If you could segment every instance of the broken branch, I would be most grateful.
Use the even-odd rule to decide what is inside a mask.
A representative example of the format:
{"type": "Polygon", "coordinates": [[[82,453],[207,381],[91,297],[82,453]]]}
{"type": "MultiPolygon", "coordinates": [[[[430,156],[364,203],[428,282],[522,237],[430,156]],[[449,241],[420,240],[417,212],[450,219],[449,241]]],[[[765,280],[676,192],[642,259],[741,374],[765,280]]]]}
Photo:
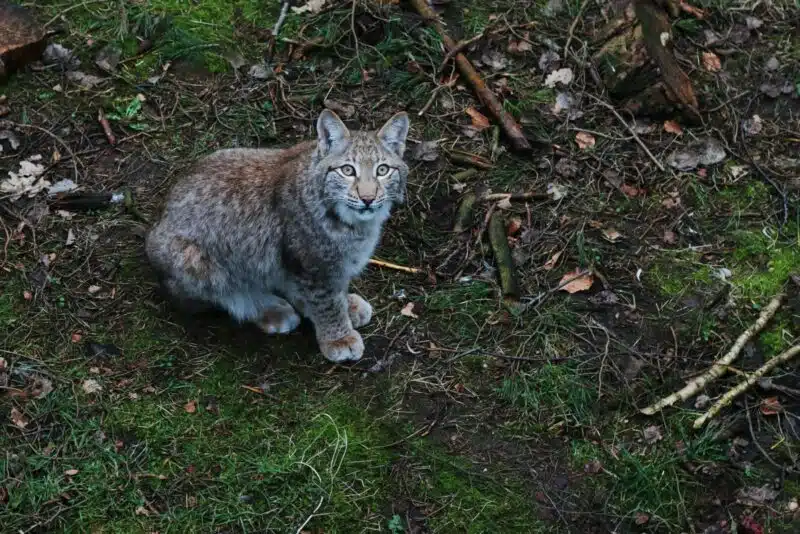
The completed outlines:
{"type": "Polygon", "coordinates": [[[767,362],[751,374],[747,376],[746,380],[742,382],[727,392],[700,417],[695,420],[693,425],[695,429],[701,428],[706,422],[714,417],[724,408],[730,404],[737,397],[745,392],[763,376],[777,366],[788,361],[800,353],[800,345],[795,345],[767,362]]]}
{"type": "Polygon", "coordinates": [[[368,264],[383,268],[386,268],[412,274],[419,274],[424,272],[423,270],[418,268],[408,267],[393,263],[373,258],[368,261],[368,264]]]}
{"type": "Polygon", "coordinates": [[[470,228],[472,222],[473,210],[476,199],[476,195],[473,193],[468,193],[463,197],[458,210],[455,224],[453,228],[453,233],[460,233],[470,228]]]}
{"type": "MultiPolygon", "coordinates": [[[[532,147],[514,118],[504,110],[502,105],[497,98],[488,88],[468,59],[463,53],[457,53],[454,58],[459,71],[472,87],[477,97],[499,123],[515,150],[524,151],[530,151],[532,147]]],[[[412,5],[421,16],[429,21],[440,35],[445,46],[448,51],[456,49],[457,45],[453,39],[447,35],[441,22],[436,14],[428,4],[426,0],[411,0],[412,5]]]]}
{"type": "Polygon", "coordinates": [[[460,152],[453,152],[449,154],[450,160],[455,163],[459,163],[464,165],[468,165],[486,170],[493,168],[491,162],[479,156],[472,154],[460,152]]]}
{"type": "Polygon", "coordinates": [[[730,350],[722,357],[716,361],[708,371],[692,380],[682,389],[641,410],[644,415],[653,415],[659,412],[665,407],[687,400],[703,389],[710,383],[727,372],[729,366],[737,357],[748,341],[764,328],[767,323],[775,314],[782,304],[786,294],[781,293],[773,298],[762,311],[755,323],[739,336],[730,350]]]}
{"type": "Polygon", "coordinates": [[[108,141],[110,145],[115,146],[117,141],[115,136],[112,131],[111,126],[101,107],[98,111],[98,120],[108,141]]]}
{"type": "Polygon", "coordinates": [[[521,202],[533,200],[548,200],[549,196],[546,194],[542,194],[529,192],[527,193],[520,193],[516,194],[508,193],[495,193],[483,195],[480,199],[482,201],[500,201],[504,200],[521,202]]]}
{"type": "Polygon", "coordinates": [[[490,219],[488,231],[490,241],[499,273],[501,286],[506,306],[513,309],[519,306],[521,294],[517,279],[512,256],[508,243],[504,218],[501,213],[495,213],[490,219]]]}

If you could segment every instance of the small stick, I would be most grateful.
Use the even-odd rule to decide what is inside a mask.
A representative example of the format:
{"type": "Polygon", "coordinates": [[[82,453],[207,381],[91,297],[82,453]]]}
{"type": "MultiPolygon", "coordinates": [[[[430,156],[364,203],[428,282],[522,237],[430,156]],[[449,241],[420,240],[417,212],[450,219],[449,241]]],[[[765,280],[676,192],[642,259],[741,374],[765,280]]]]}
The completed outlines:
{"type": "Polygon", "coordinates": [[[450,60],[455,56],[471,45],[487,36],[489,27],[481,33],[469,39],[460,41],[452,48],[448,51],[437,70],[437,72],[441,72],[450,60]]]}
{"type": "Polygon", "coordinates": [[[473,166],[481,169],[488,170],[492,168],[491,162],[477,155],[465,153],[451,153],[449,156],[450,160],[456,163],[473,166]]]}
{"type": "Polygon", "coordinates": [[[570,45],[573,38],[575,30],[579,22],[582,20],[584,12],[588,6],[590,0],[583,0],[576,16],[572,22],[569,28],[568,33],[568,37],[566,43],[564,47],[564,56],[565,58],[569,55],[570,45]]]}
{"type": "Polygon", "coordinates": [[[656,158],[634,130],[617,111],[613,106],[598,98],[586,92],[586,96],[588,96],[604,107],[611,111],[621,124],[625,127],[635,140],[643,149],[650,158],[663,173],[665,170],[663,164],[656,158]]]}
{"type": "Polygon", "coordinates": [[[418,113],[418,116],[423,116],[434,103],[439,92],[443,89],[448,88],[452,88],[458,80],[458,76],[457,75],[447,82],[448,83],[438,85],[431,93],[430,97],[425,104],[418,113]]]}
{"type": "Polygon", "coordinates": [[[762,311],[755,323],[739,336],[731,349],[722,357],[715,362],[710,369],[703,374],[693,379],[682,389],[641,410],[644,415],[653,415],[659,412],[665,407],[670,406],[679,401],[685,401],[700,391],[717,378],[723,375],[728,371],[728,367],[737,357],[747,342],[765,327],[767,323],[776,313],[782,304],[786,294],[781,293],[775,296],[762,311]]]}
{"type": "Polygon", "coordinates": [[[520,302],[520,290],[517,279],[513,259],[508,243],[504,218],[501,213],[495,213],[491,218],[489,224],[489,238],[493,250],[499,273],[501,286],[506,306],[513,309],[518,307],[520,302]]]}
{"type": "Polygon", "coordinates": [[[369,264],[379,267],[391,269],[412,274],[419,274],[424,272],[422,269],[404,266],[393,263],[380,260],[373,258],[368,261],[369,264]]]}
{"type": "Polygon", "coordinates": [[[795,345],[767,362],[751,374],[747,376],[746,380],[742,382],[727,392],[701,416],[695,420],[693,425],[695,429],[699,429],[709,420],[713,418],[724,408],[730,404],[737,397],[745,392],[762,377],[778,365],[788,361],[800,353],[800,345],[795,345]]]}
{"type": "MultiPolygon", "coordinates": [[[[467,58],[463,53],[456,53],[455,62],[461,74],[471,86],[479,100],[491,113],[502,128],[515,150],[528,152],[533,148],[516,121],[504,108],[502,104],[488,88],[483,80],[467,58]]],[[[444,27],[437,15],[425,0],[410,0],[413,6],[419,14],[429,22],[439,34],[447,50],[452,50],[457,46],[453,39],[446,34],[444,27]]]]}
{"type": "Polygon", "coordinates": [[[547,194],[542,194],[529,192],[527,193],[520,193],[516,194],[506,193],[495,193],[483,195],[480,199],[482,201],[500,201],[504,200],[513,201],[547,200],[550,198],[547,194]]]}
{"type": "Polygon", "coordinates": [[[275,39],[277,37],[282,26],[287,16],[290,4],[290,0],[283,0],[280,13],[275,25],[272,30],[272,35],[275,39]]]}
{"type": "Polygon", "coordinates": [[[473,193],[468,193],[463,197],[458,209],[456,220],[453,230],[454,233],[460,233],[471,227],[473,216],[473,210],[476,199],[476,195],[473,193]]]}
{"type": "Polygon", "coordinates": [[[453,181],[457,181],[458,182],[466,180],[471,178],[479,172],[476,169],[473,168],[458,172],[451,177],[453,181]]]}
{"type": "Polygon", "coordinates": [[[116,145],[117,140],[111,128],[111,126],[102,109],[103,108],[98,108],[98,120],[109,143],[112,146],[116,145]]]}

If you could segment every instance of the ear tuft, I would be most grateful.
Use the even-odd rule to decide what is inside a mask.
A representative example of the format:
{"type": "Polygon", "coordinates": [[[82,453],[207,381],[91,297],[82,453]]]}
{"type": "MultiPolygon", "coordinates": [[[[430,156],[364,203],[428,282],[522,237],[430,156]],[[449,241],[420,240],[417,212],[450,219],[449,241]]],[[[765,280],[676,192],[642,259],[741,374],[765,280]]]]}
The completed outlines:
{"type": "Polygon", "coordinates": [[[327,154],[336,146],[350,138],[350,132],[338,116],[332,110],[324,109],[320,115],[317,122],[317,130],[319,146],[323,154],[327,154]]]}
{"type": "Polygon", "coordinates": [[[401,112],[394,115],[378,132],[377,137],[386,147],[399,156],[403,155],[405,148],[405,143],[410,124],[408,116],[406,112],[401,112]]]}

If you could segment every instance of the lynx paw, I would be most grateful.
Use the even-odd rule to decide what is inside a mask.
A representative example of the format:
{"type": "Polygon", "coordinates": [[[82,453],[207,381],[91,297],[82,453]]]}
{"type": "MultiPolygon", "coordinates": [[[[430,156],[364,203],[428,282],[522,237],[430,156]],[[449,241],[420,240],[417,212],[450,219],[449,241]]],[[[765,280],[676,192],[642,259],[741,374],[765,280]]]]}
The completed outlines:
{"type": "Polygon", "coordinates": [[[337,340],[329,341],[319,341],[320,348],[325,358],[333,362],[355,361],[360,360],[364,352],[364,343],[359,333],[354,330],[347,335],[337,340]]]}
{"type": "Polygon", "coordinates": [[[359,328],[369,323],[372,317],[373,311],[372,306],[364,299],[358,295],[353,293],[347,295],[348,301],[348,313],[354,328],[359,328]]]}
{"type": "Polygon", "coordinates": [[[290,307],[278,307],[265,310],[261,320],[256,323],[266,334],[286,334],[291,332],[299,326],[301,319],[299,315],[290,307]]]}

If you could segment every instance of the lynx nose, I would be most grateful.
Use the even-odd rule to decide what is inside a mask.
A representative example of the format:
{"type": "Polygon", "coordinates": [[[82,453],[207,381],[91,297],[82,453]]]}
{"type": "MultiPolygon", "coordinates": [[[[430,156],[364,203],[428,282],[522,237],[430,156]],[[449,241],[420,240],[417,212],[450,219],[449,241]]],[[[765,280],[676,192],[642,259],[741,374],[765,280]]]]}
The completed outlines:
{"type": "Polygon", "coordinates": [[[374,202],[375,198],[374,196],[362,196],[360,197],[365,207],[370,207],[370,205],[374,202]]]}

